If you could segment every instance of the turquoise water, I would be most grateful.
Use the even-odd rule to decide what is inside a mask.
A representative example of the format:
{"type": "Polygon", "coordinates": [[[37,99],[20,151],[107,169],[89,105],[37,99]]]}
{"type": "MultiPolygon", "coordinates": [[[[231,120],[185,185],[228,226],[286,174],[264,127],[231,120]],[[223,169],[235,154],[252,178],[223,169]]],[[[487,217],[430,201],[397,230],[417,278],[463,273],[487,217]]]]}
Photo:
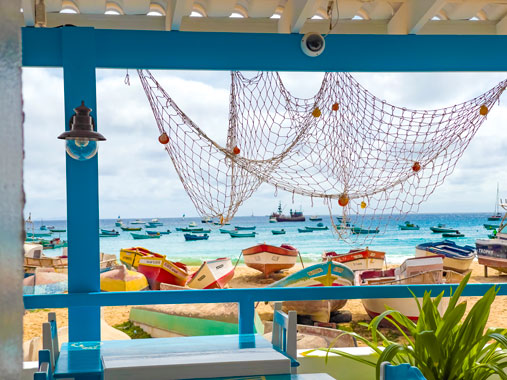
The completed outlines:
{"type": "MultiPolygon", "coordinates": [[[[268,223],[268,217],[236,217],[230,225],[222,228],[231,229],[235,226],[256,226],[256,238],[232,238],[227,234],[221,234],[218,230],[218,226],[202,224],[200,218],[158,218],[165,224],[157,229],[164,230],[169,229],[173,232],[168,235],[162,235],[160,239],[134,240],[129,233],[114,225],[115,219],[105,219],[100,221],[100,228],[119,230],[121,236],[115,237],[100,238],[101,252],[119,255],[120,249],[136,246],[141,246],[156,252],[166,254],[171,260],[180,261],[190,265],[198,265],[204,260],[222,257],[238,258],[242,249],[264,242],[273,245],[290,244],[297,248],[306,262],[319,261],[323,250],[334,250],[341,254],[347,252],[350,248],[367,246],[375,250],[385,251],[388,263],[399,263],[415,254],[415,245],[425,242],[442,240],[441,235],[432,233],[429,227],[442,223],[463,233],[466,237],[453,239],[458,244],[474,245],[477,238],[487,238],[488,232],[482,224],[498,224],[498,222],[487,222],[488,213],[474,214],[422,214],[410,215],[402,218],[422,227],[417,231],[400,231],[398,226],[402,222],[395,220],[387,221],[387,228],[364,243],[364,234],[356,244],[339,241],[331,226],[329,216],[322,216],[324,224],[330,226],[329,231],[315,231],[311,233],[298,233],[296,229],[317,224],[310,221],[294,223],[268,223]],[[175,227],[185,227],[194,220],[201,227],[211,228],[209,240],[185,242],[182,232],[176,232],[175,227]],[[272,235],[271,230],[283,228],[288,232],[284,235],[272,235]]],[[[66,221],[44,221],[45,225],[53,225],[57,228],[66,228],[66,221]]],[[[45,250],[46,255],[61,255],[61,249],[45,250]]],[[[34,222],[35,232],[39,230],[41,222],[34,222]]],[[[66,240],[66,233],[52,234],[66,240]]],[[[125,224],[135,219],[122,219],[125,224]]]]}

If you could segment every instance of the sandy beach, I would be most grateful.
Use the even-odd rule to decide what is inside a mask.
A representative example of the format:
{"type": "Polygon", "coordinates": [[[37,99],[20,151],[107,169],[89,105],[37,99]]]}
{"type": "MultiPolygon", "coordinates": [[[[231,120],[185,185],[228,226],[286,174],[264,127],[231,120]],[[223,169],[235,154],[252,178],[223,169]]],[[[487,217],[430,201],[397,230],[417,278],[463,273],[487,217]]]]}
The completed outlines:
{"type": "MultiPolygon", "coordinates": [[[[247,288],[262,287],[282,278],[289,274],[301,269],[301,264],[298,264],[286,272],[273,274],[267,279],[259,272],[244,266],[238,266],[235,271],[235,276],[229,283],[229,287],[234,288],[247,288]]],[[[41,327],[43,322],[47,321],[47,311],[55,311],[57,314],[57,319],[59,328],[68,324],[67,309],[40,309],[25,311],[24,322],[24,341],[41,335],[41,327]]],[[[492,307],[491,313],[488,322],[488,327],[503,327],[507,326],[507,297],[497,297],[492,307]]],[[[475,262],[472,265],[472,274],[471,283],[496,283],[507,282],[507,275],[500,275],[497,271],[490,269],[488,278],[484,277],[484,273],[483,266],[475,262]]],[[[121,306],[119,307],[103,307],[103,314],[105,321],[112,326],[126,322],[129,317],[129,313],[131,306],[121,306]]],[[[349,300],[343,310],[348,310],[352,313],[353,321],[357,322],[370,320],[364,309],[360,300],[349,300]]],[[[272,317],[272,310],[270,306],[261,302],[256,306],[261,319],[270,320],[272,317]]],[[[470,309],[479,297],[466,297],[468,303],[467,308],[470,309]]],[[[197,267],[190,267],[190,272],[196,271],[197,267]]]]}

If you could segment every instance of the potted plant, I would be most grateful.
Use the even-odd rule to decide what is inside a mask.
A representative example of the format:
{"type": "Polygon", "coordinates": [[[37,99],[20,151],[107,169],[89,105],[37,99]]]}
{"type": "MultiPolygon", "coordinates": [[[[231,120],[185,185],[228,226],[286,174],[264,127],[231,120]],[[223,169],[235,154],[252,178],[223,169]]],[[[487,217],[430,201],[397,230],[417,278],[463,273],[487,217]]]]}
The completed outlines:
{"type": "MultiPolygon", "coordinates": [[[[507,329],[499,328],[486,328],[491,306],[498,292],[498,288],[493,287],[484,294],[465,317],[467,302],[457,303],[470,277],[469,273],[461,282],[456,291],[450,298],[448,307],[442,316],[438,310],[438,306],[442,299],[443,293],[432,299],[429,291],[425,293],[422,303],[415,297],[420,312],[417,324],[396,310],[389,309],[372,320],[367,326],[372,335],[371,341],[353,332],[347,332],[370,347],[378,356],[378,360],[373,362],[335,348],[319,349],[329,352],[336,353],[366,365],[376,367],[376,379],[380,378],[380,364],[387,361],[396,364],[407,363],[418,368],[427,380],[485,380],[495,373],[502,379],[507,379],[504,371],[507,366],[507,353],[501,350],[507,348],[507,329]],[[379,324],[384,319],[390,322],[404,338],[402,343],[392,342],[378,330],[379,324]]],[[[310,350],[306,354],[316,350],[310,350]]]]}

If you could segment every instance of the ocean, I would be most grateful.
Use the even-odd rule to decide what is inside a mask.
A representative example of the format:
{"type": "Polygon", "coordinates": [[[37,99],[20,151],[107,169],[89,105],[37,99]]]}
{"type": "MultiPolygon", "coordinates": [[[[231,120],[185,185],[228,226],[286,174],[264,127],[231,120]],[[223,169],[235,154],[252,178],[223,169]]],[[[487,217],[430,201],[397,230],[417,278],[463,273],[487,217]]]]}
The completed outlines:
{"type": "MultiPolygon", "coordinates": [[[[315,231],[311,233],[298,233],[297,229],[306,226],[313,226],[318,223],[310,221],[302,222],[269,223],[269,218],[265,216],[239,217],[234,218],[230,225],[221,228],[231,229],[235,226],[256,226],[256,238],[232,238],[227,234],[221,234],[217,226],[201,223],[201,218],[158,218],[164,225],[156,229],[163,230],[171,229],[172,233],[168,235],[162,235],[160,239],[134,240],[130,233],[115,226],[115,219],[100,219],[100,227],[106,229],[114,229],[120,232],[120,236],[100,238],[100,248],[101,252],[119,255],[120,249],[137,246],[141,246],[153,251],[167,255],[170,260],[183,262],[188,265],[200,265],[201,261],[223,257],[228,257],[234,261],[240,256],[241,250],[264,242],[273,245],[290,244],[299,250],[304,262],[316,262],[321,260],[321,254],[325,251],[333,250],[339,253],[346,253],[350,248],[367,246],[371,249],[386,252],[387,264],[398,264],[408,257],[414,257],[416,245],[426,242],[443,240],[441,234],[432,233],[429,228],[440,223],[456,229],[465,234],[465,238],[452,238],[458,245],[474,245],[477,238],[486,238],[491,231],[485,229],[482,224],[500,224],[487,220],[488,213],[469,213],[467,214],[417,214],[405,216],[399,220],[388,220],[385,230],[381,228],[381,233],[367,236],[367,243],[363,234],[356,243],[340,241],[331,225],[329,215],[322,215],[322,223],[330,227],[328,231],[315,231]],[[175,228],[188,226],[189,222],[196,222],[199,227],[211,228],[210,238],[204,241],[185,241],[183,232],[176,232],[175,228]],[[421,226],[419,231],[401,231],[398,226],[406,220],[421,226]],[[286,235],[272,235],[271,229],[286,229],[286,235]]],[[[45,220],[44,224],[60,229],[66,228],[66,220],[45,220]]],[[[47,256],[62,255],[62,249],[44,250],[47,256]]],[[[59,237],[63,240],[67,239],[66,233],[54,233],[53,237],[59,237]]],[[[38,232],[42,221],[34,221],[33,229],[38,232]]],[[[126,225],[136,219],[122,219],[126,225]]],[[[137,233],[145,233],[144,229],[137,233]]],[[[147,222],[152,219],[142,219],[147,222]]]]}

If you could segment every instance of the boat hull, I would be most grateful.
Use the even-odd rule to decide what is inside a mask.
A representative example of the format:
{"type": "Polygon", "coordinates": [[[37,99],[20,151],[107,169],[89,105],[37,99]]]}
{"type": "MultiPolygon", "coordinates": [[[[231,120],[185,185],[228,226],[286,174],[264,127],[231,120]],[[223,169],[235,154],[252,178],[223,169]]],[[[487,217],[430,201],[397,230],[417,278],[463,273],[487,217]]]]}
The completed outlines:
{"type": "MultiPolygon", "coordinates": [[[[354,276],[352,270],[342,264],[329,261],[330,262],[321,263],[308,267],[268,286],[269,287],[290,287],[343,286],[349,286],[353,284],[354,276]]],[[[330,313],[339,309],[346,305],[347,300],[321,300],[319,301],[293,301],[283,302],[283,308],[285,311],[290,310],[296,310],[298,314],[304,315],[308,315],[315,321],[329,323],[330,313]]]]}
{"type": "MultiPolygon", "coordinates": [[[[472,263],[475,256],[473,254],[471,257],[461,258],[456,258],[445,256],[443,260],[444,269],[453,270],[458,272],[463,273],[468,271],[472,263]]],[[[416,257],[434,256],[438,252],[433,252],[427,251],[423,249],[416,248],[416,257]]]]}
{"type": "Polygon", "coordinates": [[[144,274],[129,270],[123,265],[106,272],[100,274],[100,285],[101,291],[111,292],[114,291],[141,291],[149,288],[148,282],[144,274]]]}
{"type": "Polygon", "coordinates": [[[139,272],[145,275],[152,290],[160,290],[160,283],[165,283],[173,285],[183,286],[187,283],[188,275],[185,264],[177,264],[165,259],[165,257],[144,257],[139,260],[138,271],[139,272]]]}
{"type": "Polygon", "coordinates": [[[354,271],[361,270],[379,270],[383,268],[385,261],[385,252],[376,251],[372,251],[368,249],[362,250],[351,250],[349,253],[341,255],[329,255],[329,252],[323,255],[323,261],[331,260],[345,265],[349,268],[354,271]]]}
{"type": "Polygon", "coordinates": [[[129,269],[133,269],[131,268],[137,269],[139,264],[139,260],[144,257],[150,256],[159,257],[164,257],[157,253],[148,250],[142,247],[131,247],[133,248],[121,249],[120,252],[120,261],[129,269]]]}
{"type": "Polygon", "coordinates": [[[201,266],[191,277],[188,283],[188,286],[195,289],[205,289],[224,288],[229,281],[234,277],[234,268],[230,259],[228,258],[214,260],[205,261],[201,266]]]}
{"type": "Polygon", "coordinates": [[[246,265],[251,268],[262,272],[266,277],[273,273],[284,269],[288,269],[294,266],[296,262],[298,254],[298,251],[294,249],[287,249],[282,247],[278,247],[265,244],[260,244],[253,247],[248,248],[242,251],[246,265]]]}

